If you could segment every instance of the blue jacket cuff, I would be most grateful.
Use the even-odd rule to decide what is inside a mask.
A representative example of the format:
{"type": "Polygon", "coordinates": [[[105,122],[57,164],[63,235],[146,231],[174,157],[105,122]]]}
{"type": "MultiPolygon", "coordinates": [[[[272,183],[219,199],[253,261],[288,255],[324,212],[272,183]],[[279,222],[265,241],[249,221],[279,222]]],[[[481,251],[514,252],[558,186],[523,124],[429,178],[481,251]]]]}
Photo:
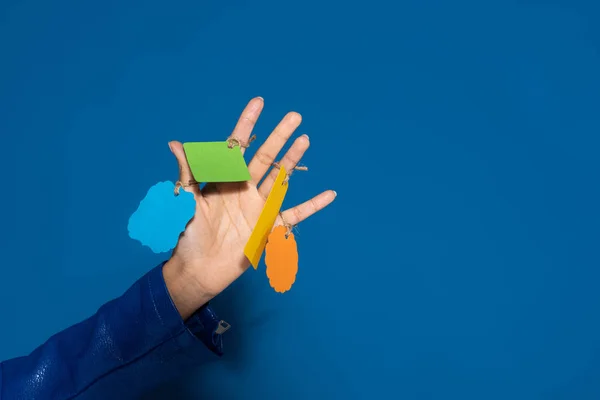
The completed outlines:
{"type": "Polygon", "coordinates": [[[156,313],[160,322],[166,327],[171,327],[173,337],[177,336],[188,345],[196,339],[201,341],[210,351],[219,356],[223,356],[223,347],[222,334],[229,329],[229,324],[219,318],[216,313],[208,303],[199,309],[187,320],[183,321],[168,291],[162,271],[165,261],[152,270],[147,275],[147,280],[152,297],[156,313]],[[179,335],[183,325],[188,337],[186,338],[179,335]]]}

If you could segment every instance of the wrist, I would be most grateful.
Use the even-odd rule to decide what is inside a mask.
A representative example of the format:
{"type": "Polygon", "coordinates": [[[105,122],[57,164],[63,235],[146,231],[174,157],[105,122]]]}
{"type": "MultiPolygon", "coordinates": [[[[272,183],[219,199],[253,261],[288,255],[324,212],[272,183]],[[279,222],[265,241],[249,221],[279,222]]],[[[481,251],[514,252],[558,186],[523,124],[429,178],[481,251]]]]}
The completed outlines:
{"type": "Polygon", "coordinates": [[[193,277],[192,278],[182,264],[176,257],[173,257],[163,265],[163,275],[167,288],[172,300],[183,320],[187,320],[193,313],[211,300],[213,298],[208,293],[201,288],[193,277]]]}

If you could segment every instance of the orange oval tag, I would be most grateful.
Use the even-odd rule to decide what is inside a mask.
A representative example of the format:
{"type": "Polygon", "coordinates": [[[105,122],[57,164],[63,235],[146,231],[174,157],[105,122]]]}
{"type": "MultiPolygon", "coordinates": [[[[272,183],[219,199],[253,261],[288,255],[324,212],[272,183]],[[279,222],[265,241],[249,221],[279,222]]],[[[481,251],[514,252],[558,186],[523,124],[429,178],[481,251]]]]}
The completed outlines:
{"type": "Polygon", "coordinates": [[[293,233],[287,234],[287,228],[284,226],[276,226],[268,237],[265,260],[266,268],[266,273],[271,286],[276,292],[283,293],[289,290],[295,281],[298,268],[298,258],[297,245],[293,233]]]}

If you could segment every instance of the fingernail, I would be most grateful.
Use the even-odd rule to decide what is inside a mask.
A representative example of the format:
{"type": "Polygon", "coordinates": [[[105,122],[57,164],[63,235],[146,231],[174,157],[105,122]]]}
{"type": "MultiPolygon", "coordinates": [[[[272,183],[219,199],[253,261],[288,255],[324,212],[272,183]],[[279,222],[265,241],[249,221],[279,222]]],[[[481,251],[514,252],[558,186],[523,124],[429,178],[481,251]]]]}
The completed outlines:
{"type": "Polygon", "coordinates": [[[257,96],[257,98],[262,100],[263,102],[264,100],[264,98],[260,96],[257,96]]]}
{"type": "Polygon", "coordinates": [[[302,136],[308,138],[306,139],[310,140],[309,136],[307,134],[303,134],[302,136]]]}
{"type": "Polygon", "coordinates": [[[171,152],[173,152],[172,145],[171,147],[171,142],[168,142],[168,145],[171,152]]]}
{"type": "Polygon", "coordinates": [[[337,197],[337,192],[335,191],[333,191],[334,195],[334,197],[337,197]]]}

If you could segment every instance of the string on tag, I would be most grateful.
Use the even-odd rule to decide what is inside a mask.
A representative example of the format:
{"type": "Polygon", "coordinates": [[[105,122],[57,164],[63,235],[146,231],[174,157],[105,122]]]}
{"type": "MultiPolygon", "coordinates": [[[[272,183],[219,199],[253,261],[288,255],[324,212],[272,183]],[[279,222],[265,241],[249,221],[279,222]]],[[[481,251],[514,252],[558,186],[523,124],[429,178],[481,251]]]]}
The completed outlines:
{"type": "Polygon", "coordinates": [[[256,135],[252,135],[247,142],[243,142],[238,138],[234,136],[230,136],[227,140],[228,144],[228,148],[232,149],[236,146],[238,146],[241,148],[248,148],[251,142],[255,140],[256,139],[256,135]]]}
{"type": "MultiPolygon", "coordinates": [[[[296,165],[292,170],[288,172],[286,177],[284,181],[283,180],[283,184],[287,184],[291,176],[294,171],[308,171],[308,167],[304,166],[296,165]]],[[[273,162],[272,165],[275,168],[279,169],[281,164],[279,163],[281,162],[273,162]]]]}
{"type": "Polygon", "coordinates": [[[283,225],[286,229],[287,231],[285,235],[286,240],[287,239],[294,229],[297,229],[297,225],[292,225],[287,222],[284,217],[282,212],[280,212],[279,215],[282,221],[283,225]]]}
{"type": "Polygon", "coordinates": [[[200,184],[194,180],[190,180],[187,184],[182,183],[184,182],[178,181],[175,183],[174,194],[176,196],[178,196],[180,193],[180,189],[182,188],[189,187],[200,184]]]}

